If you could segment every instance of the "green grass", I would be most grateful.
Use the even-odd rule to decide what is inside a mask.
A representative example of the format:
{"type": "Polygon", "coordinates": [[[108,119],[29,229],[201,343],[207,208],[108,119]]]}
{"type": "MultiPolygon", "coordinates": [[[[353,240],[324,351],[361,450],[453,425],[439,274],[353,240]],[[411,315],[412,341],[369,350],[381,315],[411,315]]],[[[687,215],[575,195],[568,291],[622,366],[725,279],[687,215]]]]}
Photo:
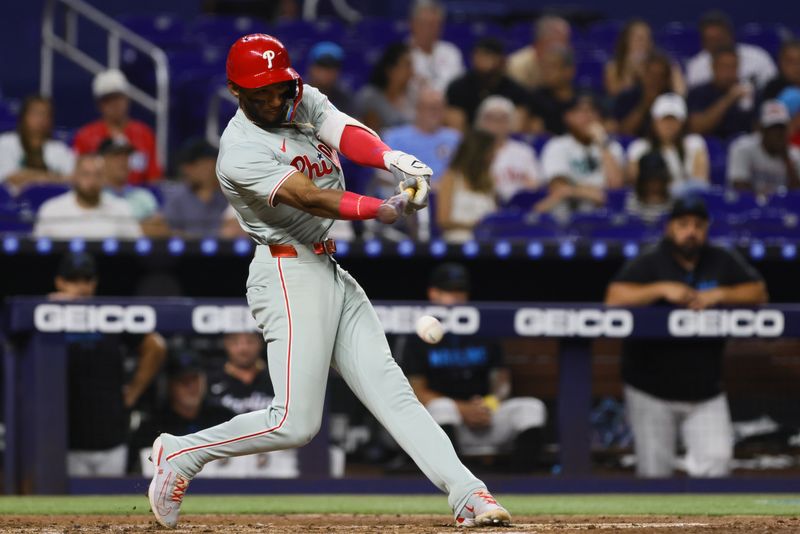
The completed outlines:
{"type": "MultiPolygon", "coordinates": [[[[561,514],[566,515],[800,515],[800,494],[670,495],[502,495],[498,498],[515,515],[561,514]]],[[[442,496],[332,495],[221,496],[189,495],[184,503],[182,512],[188,514],[281,514],[304,513],[414,514],[448,514],[447,500],[442,496]]],[[[52,497],[0,497],[0,514],[147,514],[150,507],[145,496],[56,496],[52,497]]]]}

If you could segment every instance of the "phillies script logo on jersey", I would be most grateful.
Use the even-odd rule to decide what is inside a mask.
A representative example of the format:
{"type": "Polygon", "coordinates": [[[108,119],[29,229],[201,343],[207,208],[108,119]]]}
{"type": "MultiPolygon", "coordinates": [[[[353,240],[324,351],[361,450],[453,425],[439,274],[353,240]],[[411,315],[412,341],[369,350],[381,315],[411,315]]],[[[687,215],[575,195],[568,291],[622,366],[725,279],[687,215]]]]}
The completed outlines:
{"type": "Polygon", "coordinates": [[[305,154],[296,157],[291,161],[291,165],[298,169],[301,172],[309,176],[312,180],[332,173],[334,169],[333,165],[330,160],[334,161],[333,152],[330,148],[323,144],[317,145],[318,152],[312,158],[305,154]]]}

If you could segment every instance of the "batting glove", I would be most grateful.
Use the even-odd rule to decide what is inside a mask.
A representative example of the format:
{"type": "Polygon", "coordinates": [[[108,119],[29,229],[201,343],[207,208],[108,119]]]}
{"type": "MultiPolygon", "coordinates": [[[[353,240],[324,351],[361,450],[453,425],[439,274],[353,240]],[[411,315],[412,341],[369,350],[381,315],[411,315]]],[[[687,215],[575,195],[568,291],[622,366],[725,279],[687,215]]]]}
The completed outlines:
{"type": "Polygon", "coordinates": [[[427,206],[430,187],[429,183],[432,173],[432,169],[412,155],[399,151],[394,150],[384,153],[384,162],[386,167],[395,177],[398,181],[398,193],[402,193],[410,188],[414,190],[413,196],[409,193],[408,211],[420,210],[427,206]]]}

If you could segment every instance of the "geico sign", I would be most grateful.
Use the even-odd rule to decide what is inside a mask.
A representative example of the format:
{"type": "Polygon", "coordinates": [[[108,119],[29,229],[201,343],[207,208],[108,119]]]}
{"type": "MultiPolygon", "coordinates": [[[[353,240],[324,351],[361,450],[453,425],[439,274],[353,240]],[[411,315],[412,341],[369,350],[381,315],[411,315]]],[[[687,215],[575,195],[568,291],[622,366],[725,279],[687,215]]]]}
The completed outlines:
{"type": "Polygon", "coordinates": [[[783,312],[776,310],[759,310],[736,309],[732,310],[704,310],[700,311],[684,310],[675,310],[669,314],[668,325],[670,335],[677,337],[711,337],[720,336],[743,337],[777,337],[783,334],[785,323],[783,312]]]}
{"type": "Polygon", "coordinates": [[[236,333],[242,332],[257,331],[258,327],[252,316],[248,307],[244,306],[196,306],[192,312],[192,325],[195,332],[203,334],[236,333]]]}
{"type": "Polygon", "coordinates": [[[514,327],[517,334],[523,336],[574,337],[626,337],[630,335],[633,329],[634,322],[632,313],[627,310],[532,308],[521,308],[516,312],[514,320],[514,327]]]}
{"type": "Polygon", "coordinates": [[[81,305],[41,304],[34,309],[34,325],[37,330],[43,332],[76,332],[80,333],[97,332],[110,334],[117,333],[148,333],[154,331],[156,327],[156,312],[152,307],[141,305],[122,306],[118,305],[81,305]]]}
{"type": "Polygon", "coordinates": [[[416,320],[423,315],[432,315],[440,320],[446,332],[463,335],[475,334],[480,326],[480,313],[476,308],[468,306],[456,306],[452,307],[436,306],[374,306],[377,314],[383,325],[386,334],[405,334],[414,333],[416,320]]]}

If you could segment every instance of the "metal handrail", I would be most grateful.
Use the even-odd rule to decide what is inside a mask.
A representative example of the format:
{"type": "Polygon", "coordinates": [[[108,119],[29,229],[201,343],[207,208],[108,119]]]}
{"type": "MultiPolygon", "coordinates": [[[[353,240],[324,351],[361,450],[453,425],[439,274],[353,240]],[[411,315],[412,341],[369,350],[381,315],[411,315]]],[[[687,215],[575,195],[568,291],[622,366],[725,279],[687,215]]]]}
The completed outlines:
{"type": "Polygon", "coordinates": [[[54,51],[58,53],[95,75],[110,68],[119,68],[122,41],[153,59],[155,69],[156,89],[154,97],[134,86],[129,86],[128,97],[156,115],[156,131],[157,153],[162,165],[167,166],[169,94],[169,64],[164,50],[127,28],[82,0],[47,0],[44,11],[42,29],[41,66],[40,92],[46,96],[52,96],[53,84],[54,51]],[[78,48],[78,16],[83,17],[108,32],[107,51],[107,66],[78,48]],[[55,31],[55,16],[59,3],[65,8],[65,29],[64,36],[57,35],[55,31]]]}
{"type": "Polygon", "coordinates": [[[219,117],[221,101],[224,99],[238,105],[237,99],[232,96],[226,85],[221,85],[210,97],[207,111],[205,132],[206,140],[215,147],[219,147],[219,142],[221,134],[219,117]]]}

